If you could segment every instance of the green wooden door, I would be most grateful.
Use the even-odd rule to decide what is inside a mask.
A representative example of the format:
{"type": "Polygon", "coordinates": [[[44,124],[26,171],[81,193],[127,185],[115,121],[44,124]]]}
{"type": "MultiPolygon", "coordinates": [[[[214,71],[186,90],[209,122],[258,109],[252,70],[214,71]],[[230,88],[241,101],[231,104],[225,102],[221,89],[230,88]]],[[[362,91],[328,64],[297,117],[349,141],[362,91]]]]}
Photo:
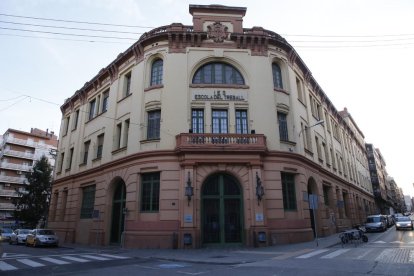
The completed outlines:
{"type": "Polygon", "coordinates": [[[205,182],[202,189],[202,238],[204,244],[217,244],[238,243],[242,243],[243,231],[242,195],[240,186],[235,178],[225,174],[217,174],[208,178],[205,182]]]}

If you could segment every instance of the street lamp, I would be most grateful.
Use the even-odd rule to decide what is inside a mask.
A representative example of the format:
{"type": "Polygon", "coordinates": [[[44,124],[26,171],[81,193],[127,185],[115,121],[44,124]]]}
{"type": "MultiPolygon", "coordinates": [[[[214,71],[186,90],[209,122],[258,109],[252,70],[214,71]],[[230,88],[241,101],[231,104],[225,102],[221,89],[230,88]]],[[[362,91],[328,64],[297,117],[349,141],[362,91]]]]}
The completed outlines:
{"type": "Polygon", "coordinates": [[[321,120],[312,125],[308,127],[306,126],[302,129],[301,130],[299,133],[299,138],[301,134],[305,129],[305,131],[309,129],[318,125],[322,125],[324,124],[324,120],[321,120]]]}
{"type": "Polygon", "coordinates": [[[187,186],[185,188],[185,196],[187,197],[188,201],[188,207],[191,200],[191,198],[193,195],[193,187],[191,185],[190,172],[188,172],[187,186]]]}

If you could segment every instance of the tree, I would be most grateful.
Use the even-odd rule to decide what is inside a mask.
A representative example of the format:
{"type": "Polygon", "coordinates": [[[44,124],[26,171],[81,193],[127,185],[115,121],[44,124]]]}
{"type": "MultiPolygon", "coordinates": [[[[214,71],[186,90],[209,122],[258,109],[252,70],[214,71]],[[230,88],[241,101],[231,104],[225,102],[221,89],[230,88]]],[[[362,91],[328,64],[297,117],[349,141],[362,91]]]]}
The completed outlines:
{"type": "Polygon", "coordinates": [[[14,213],[14,217],[18,220],[25,223],[27,227],[35,228],[40,219],[46,219],[51,192],[52,172],[52,168],[48,160],[44,154],[34,165],[31,172],[26,174],[26,178],[29,184],[25,183],[27,185],[24,190],[17,190],[18,197],[13,200],[13,204],[17,207],[14,213]]]}

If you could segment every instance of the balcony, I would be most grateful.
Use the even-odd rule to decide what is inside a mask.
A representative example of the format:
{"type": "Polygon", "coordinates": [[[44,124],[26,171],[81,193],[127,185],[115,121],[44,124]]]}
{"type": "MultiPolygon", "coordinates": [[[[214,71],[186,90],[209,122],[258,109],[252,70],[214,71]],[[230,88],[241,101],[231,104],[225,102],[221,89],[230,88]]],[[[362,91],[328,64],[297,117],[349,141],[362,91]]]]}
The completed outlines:
{"type": "Polygon", "coordinates": [[[15,210],[16,208],[14,204],[10,203],[0,203],[0,210],[15,210]]]}
{"type": "Polygon", "coordinates": [[[25,177],[18,177],[10,176],[0,175],[0,182],[8,183],[23,184],[26,179],[25,177]]]}
{"type": "Polygon", "coordinates": [[[18,164],[6,162],[0,162],[0,168],[7,169],[22,171],[29,172],[31,170],[32,166],[25,165],[21,164],[18,164]]]}
{"type": "Polygon", "coordinates": [[[7,143],[20,145],[24,146],[35,147],[36,145],[36,143],[34,141],[30,140],[21,139],[10,137],[8,137],[4,139],[3,144],[7,143]]]}
{"type": "Polygon", "coordinates": [[[214,152],[212,151],[229,152],[264,152],[267,150],[266,145],[266,137],[262,134],[211,134],[213,133],[205,134],[183,133],[176,136],[176,151],[207,151],[214,152]]]}
{"type": "Polygon", "coordinates": [[[25,152],[11,150],[5,149],[2,153],[2,155],[6,155],[9,156],[22,158],[29,159],[33,160],[34,159],[34,155],[33,153],[29,153],[25,152]]]}
{"type": "Polygon", "coordinates": [[[17,197],[19,196],[17,192],[13,190],[0,190],[0,196],[11,197],[17,197]]]}

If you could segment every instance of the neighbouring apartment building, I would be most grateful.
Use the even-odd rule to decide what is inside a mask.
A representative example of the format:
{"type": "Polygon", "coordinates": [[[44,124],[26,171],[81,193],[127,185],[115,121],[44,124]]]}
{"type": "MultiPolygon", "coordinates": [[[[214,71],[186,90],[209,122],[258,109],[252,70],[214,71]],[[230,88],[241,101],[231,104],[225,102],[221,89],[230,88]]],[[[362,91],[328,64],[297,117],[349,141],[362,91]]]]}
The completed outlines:
{"type": "Polygon", "coordinates": [[[54,167],[54,160],[49,151],[56,151],[58,142],[57,137],[53,132],[43,131],[32,127],[31,132],[26,132],[13,129],[9,129],[4,133],[0,142],[0,218],[5,223],[14,223],[13,212],[16,206],[12,203],[12,199],[18,196],[17,190],[21,191],[25,190],[25,186],[28,184],[25,175],[26,173],[30,172],[35,161],[40,159],[43,154],[48,158],[50,163],[54,167]]]}
{"type": "Polygon", "coordinates": [[[360,223],[376,210],[365,149],[364,135],[347,110],[339,112],[319,85],[295,50],[282,36],[261,27],[244,28],[242,23],[247,8],[216,5],[190,5],[189,11],[193,18],[193,25],[188,26],[176,23],[154,29],[142,35],[135,43],[89,81],[61,106],[62,122],[49,219],[49,226],[57,231],[63,242],[106,245],[124,243],[125,247],[151,248],[199,247],[209,245],[242,244],[247,246],[279,244],[313,240],[315,234],[326,236],[360,223]]]}

